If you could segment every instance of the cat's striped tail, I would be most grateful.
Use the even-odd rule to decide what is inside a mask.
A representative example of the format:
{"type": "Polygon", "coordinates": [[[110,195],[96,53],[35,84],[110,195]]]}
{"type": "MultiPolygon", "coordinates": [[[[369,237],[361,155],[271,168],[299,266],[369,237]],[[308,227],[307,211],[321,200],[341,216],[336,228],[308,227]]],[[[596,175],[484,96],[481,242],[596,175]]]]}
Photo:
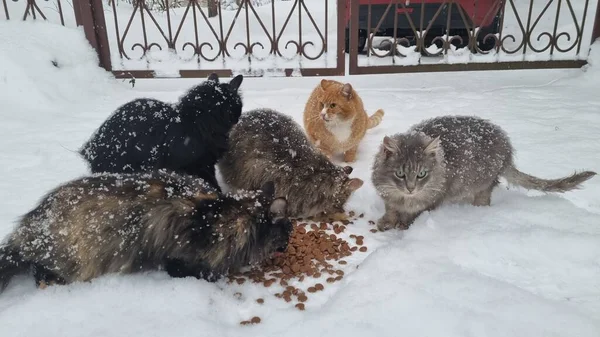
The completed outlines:
{"type": "Polygon", "coordinates": [[[374,114],[369,117],[368,124],[367,128],[370,129],[375,127],[380,124],[384,115],[384,111],[382,109],[378,109],[374,114]]]}
{"type": "Polygon", "coordinates": [[[5,289],[11,279],[15,276],[22,273],[26,273],[29,269],[29,264],[22,260],[19,253],[13,248],[9,246],[2,246],[0,243],[0,293],[5,289]]]}
{"type": "Polygon", "coordinates": [[[596,175],[596,173],[591,171],[587,171],[576,173],[566,177],[555,179],[542,179],[527,174],[520,171],[511,164],[506,170],[503,175],[507,180],[509,184],[520,186],[529,189],[537,190],[545,192],[558,192],[560,193],[580,188],[580,184],[596,175]]]}

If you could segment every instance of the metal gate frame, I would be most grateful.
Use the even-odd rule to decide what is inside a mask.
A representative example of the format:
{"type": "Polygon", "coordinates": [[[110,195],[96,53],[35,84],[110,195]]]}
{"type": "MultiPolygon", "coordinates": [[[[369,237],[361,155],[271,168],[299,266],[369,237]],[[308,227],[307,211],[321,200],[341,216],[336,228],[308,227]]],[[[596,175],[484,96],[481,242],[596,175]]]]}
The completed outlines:
{"type": "MultiPolygon", "coordinates": [[[[113,70],[111,64],[111,57],[102,0],[73,0],[78,4],[74,6],[77,19],[78,25],[83,25],[86,36],[93,47],[97,50],[100,61],[100,66],[109,71],[111,71],[116,78],[152,78],[156,77],[153,70],[113,70]]],[[[346,68],[344,50],[345,36],[345,27],[344,14],[346,10],[346,0],[337,0],[337,42],[335,49],[336,57],[336,67],[332,68],[300,68],[299,70],[302,76],[344,76],[346,68]]],[[[221,76],[230,77],[234,75],[232,69],[205,69],[201,70],[179,70],[180,77],[174,78],[196,78],[205,77],[212,73],[216,73],[221,76]]],[[[284,71],[286,76],[293,76],[295,69],[287,68],[284,71]]],[[[301,4],[304,0],[294,0],[301,4]]],[[[222,11],[219,5],[219,13],[222,11]]],[[[159,77],[162,78],[172,78],[170,77],[159,77]]],[[[327,20],[325,27],[327,29],[327,20]]]]}
{"type": "MultiPolygon", "coordinates": [[[[349,42],[350,46],[349,59],[349,75],[376,74],[405,73],[428,72],[469,71],[494,70],[540,69],[555,68],[579,68],[588,63],[584,60],[563,60],[541,61],[524,61],[481,63],[441,64],[399,65],[367,66],[358,66],[358,52],[359,30],[351,28],[349,42]]],[[[350,27],[359,27],[359,0],[350,0],[351,6],[350,27]]],[[[600,37],[600,3],[598,3],[594,29],[592,37],[592,42],[595,38],[600,37]]],[[[390,0],[390,2],[399,8],[405,8],[405,0],[390,0]]],[[[504,6],[507,2],[511,2],[514,0],[502,0],[502,7],[501,11],[504,11],[504,6]]],[[[530,0],[530,12],[534,2],[530,0]]],[[[528,18],[527,27],[529,31],[530,18],[528,18]]],[[[525,41],[531,37],[528,35],[523,37],[525,41]]],[[[453,3],[455,0],[447,0],[446,3],[453,3]]],[[[577,36],[580,38],[582,33],[577,36]]],[[[583,24],[581,30],[583,33],[583,24]]],[[[502,36],[500,32],[500,40],[502,36]]]]}

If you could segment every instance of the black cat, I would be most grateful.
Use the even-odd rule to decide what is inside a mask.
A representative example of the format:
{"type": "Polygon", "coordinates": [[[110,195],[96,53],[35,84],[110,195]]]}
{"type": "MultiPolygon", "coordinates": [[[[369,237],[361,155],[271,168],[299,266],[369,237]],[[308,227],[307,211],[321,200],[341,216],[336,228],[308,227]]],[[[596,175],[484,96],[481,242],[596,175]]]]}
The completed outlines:
{"type": "Polygon", "coordinates": [[[89,164],[93,173],[107,172],[112,173],[129,173],[154,170],[163,168],[202,178],[220,191],[215,175],[215,165],[228,148],[228,134],[232,126],[239,121],[243,104],[239,89],[243,79],[242,75],[235,76],[229,83],[220,83],[218,75],[213,73],[206,81],[188,90],[176,104],[169,104],[155,99],[145,98],[136,99],[121,106],[101,125],[79,152],[89,164]]]}

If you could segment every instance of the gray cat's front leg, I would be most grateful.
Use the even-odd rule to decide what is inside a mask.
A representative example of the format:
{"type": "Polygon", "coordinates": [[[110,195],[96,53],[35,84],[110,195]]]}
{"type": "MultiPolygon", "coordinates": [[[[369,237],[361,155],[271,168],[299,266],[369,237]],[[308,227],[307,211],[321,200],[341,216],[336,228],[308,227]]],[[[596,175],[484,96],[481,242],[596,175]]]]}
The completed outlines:
{"type": "Polygon", "coordinates": [[[398,228],[400,228],[405,230],[409,228],[417,217],[423,212],[413,213],[409,213],[399,212],[398,215],[399,222],[398,223],[398,228]]]}
{"type": "Polygon", "coordinates": [[[400,209],[398,209],[398,205],[391,203],[386,202],[385,207],[386,211],[383,217],[380,218],[377,223],[377,227],[379,231],[384,231],[395,228],[403,229],[403,230],[407,229],[414,220],[420,213],[414,214],[404,212],[400,209]]]}
{"type": "Polygon", "coordinates": [[[377,223],[377,227],[379,231],[384,231],[395,228],[397,223],[398,223],[398,213],[395,211],[391,210],[387,211],[386,209],[386,212],[383,217],[380,218],[377,223]]]}

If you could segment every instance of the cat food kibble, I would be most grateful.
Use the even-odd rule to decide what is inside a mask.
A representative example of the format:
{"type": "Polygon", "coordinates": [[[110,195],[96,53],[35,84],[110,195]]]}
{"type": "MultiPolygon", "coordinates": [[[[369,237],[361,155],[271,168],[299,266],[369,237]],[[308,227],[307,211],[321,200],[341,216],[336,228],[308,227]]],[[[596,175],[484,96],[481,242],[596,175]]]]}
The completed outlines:
{"type": "Polygon", "coordinates": [[[256,324],[261,322],[261,321],[260,317],[254,316],[256,317],[253,317],[250,321],[251,323],[256,324]]]}
{"type": "MultiPolygon", "coordinates": [[[[286,252],[282,255],[266,261],[260,266],[236,275],[230,275],[230,282],[236,282],[243,285],[245,278],[254,283],[261,283],[266,287],[274,286],[283,288],[273,295],[289,303],[296,303],[295,307],[301,310],[305,310],[304,302],[309,301],[309,295],[324,290],[324,283],[331,284],[342,280],[345,271],[337,269],[348,264],[345,258],[351,255],[358,250],[365,251],[364,236],[350,235],[351,241],[346,241],[342,236],[347,227],[338,223],[333,224],[322,222],[309,224],[298,220],[292,220],[294,227],[286,252]],[[315,283],[302,286],[302,282],[313,279],[315,283]]],[[[255,301],[261,304],[265,301],[261,298],[255,301]]],[[[255,322],[249,321],[240,324],[250,324],[255,322]]]]}
{"type": "Polygon", "coordinates": [[[259,297],[256,301],[257,303],[262,304],[264,303],[264,299],[260,298],[259,297]]]}

